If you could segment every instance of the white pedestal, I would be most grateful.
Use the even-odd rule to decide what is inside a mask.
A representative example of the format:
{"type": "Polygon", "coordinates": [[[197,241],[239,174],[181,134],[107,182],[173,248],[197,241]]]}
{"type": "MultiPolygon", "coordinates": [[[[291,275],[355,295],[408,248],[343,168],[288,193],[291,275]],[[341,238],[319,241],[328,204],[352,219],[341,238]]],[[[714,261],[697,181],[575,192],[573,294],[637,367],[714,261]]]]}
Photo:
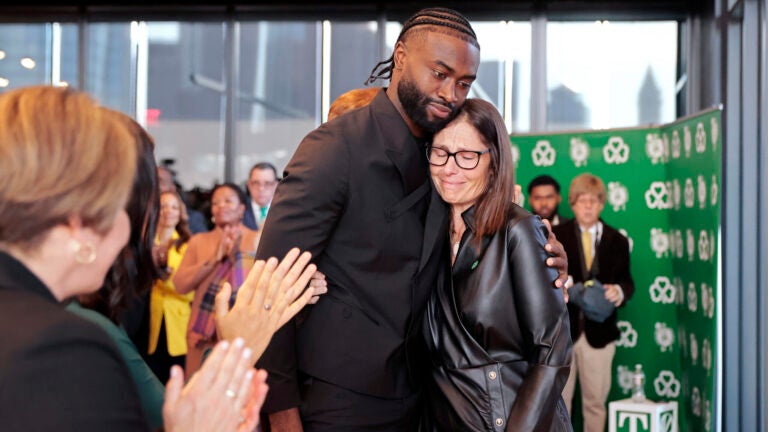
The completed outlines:
{"type": "Polygon", "coordinates": [[[609,432],[678,432],[678,405],[676,401],[658,403],[650,401],[639,403],[634,402],[630,399],[614,401],[609,403],[609,432]]]}

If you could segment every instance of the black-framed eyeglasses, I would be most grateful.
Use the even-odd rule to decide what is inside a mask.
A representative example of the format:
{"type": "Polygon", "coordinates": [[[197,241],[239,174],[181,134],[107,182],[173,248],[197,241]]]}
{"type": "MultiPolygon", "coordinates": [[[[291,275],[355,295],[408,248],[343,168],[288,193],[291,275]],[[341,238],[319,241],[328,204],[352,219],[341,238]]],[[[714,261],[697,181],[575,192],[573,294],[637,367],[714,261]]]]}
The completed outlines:
{"type": "Polygon", "coordinates": [[[438,166],[442,166],[446,165],[450,157],[453,157],[458,167],[467,170],[472,170],[478,166],[480,158],[482,155],[490,152],[490,148],[483,151],[464,150],[453,153],[439,147],[428,146],[426,151],[428,160],[431,165],[438,166]]]}

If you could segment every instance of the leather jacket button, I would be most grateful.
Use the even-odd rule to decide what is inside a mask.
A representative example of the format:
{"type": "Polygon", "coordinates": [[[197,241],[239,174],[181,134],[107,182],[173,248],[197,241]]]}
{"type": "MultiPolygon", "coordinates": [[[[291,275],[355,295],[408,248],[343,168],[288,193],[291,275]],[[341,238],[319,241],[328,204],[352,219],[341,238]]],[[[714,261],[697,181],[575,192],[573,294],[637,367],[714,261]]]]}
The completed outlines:
{"type": "Polygon", "coordinates": [[[351,317],[352,313],[352,312],[349,308],[345,307],[344,309],[343,307],[342,314],[343,318],[348,319],[351,317]]]}
{"type": "Polygon", "coordinates": [[[495,380],[497,376],[497,373],[494,371],[490,371],[488,375],[489,379],[491,380],[495,380]]]}
{"type": "Polygon", "coordinates": [[[495,424],[498,426],[502,426],[504,422],[502,418],[498,418],[495,420],[495,424]]]}

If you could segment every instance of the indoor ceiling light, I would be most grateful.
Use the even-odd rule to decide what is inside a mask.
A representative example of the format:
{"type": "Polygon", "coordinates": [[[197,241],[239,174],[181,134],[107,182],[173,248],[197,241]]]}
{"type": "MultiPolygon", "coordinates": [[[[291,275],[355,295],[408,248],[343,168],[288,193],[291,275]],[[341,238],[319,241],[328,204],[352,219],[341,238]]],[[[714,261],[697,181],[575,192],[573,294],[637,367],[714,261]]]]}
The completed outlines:
{"type": "Polygon", "coordinates": [[[31,58],[27,57],[23,57],[20,61],[21,66],[27,69],[34,69],[36,65],[35,61],[31,58]]]}

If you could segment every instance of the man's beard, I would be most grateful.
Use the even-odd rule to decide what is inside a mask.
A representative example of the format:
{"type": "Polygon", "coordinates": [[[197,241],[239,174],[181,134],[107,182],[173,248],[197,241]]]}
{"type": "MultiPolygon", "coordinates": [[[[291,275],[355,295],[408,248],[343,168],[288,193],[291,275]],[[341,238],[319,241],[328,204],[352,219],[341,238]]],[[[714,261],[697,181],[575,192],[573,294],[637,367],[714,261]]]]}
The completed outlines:
{"type": "Polygon", "coordinates": [[[417,88],[413,81],[403,76],[398,86],[397,92],[399,100],[406,114],[411,120],[415,124],[429,134],[433,134],[442,129],[456,117],[458,110],[454,104],[442,102],[428,97],[417,88]],[[436,118],[431,121],[427,112],[427,108],[430,103],[436,103],[442,105],[451,109],[451,114],[445,119],[436,118]]]}
{"type": "Polygon", "coordinates": [[[546,217],[542,217],[542,219],[545,219],[551,221],[555,218],[558,214],[559,205],[556,205],[550,215],[546,217]]]}

